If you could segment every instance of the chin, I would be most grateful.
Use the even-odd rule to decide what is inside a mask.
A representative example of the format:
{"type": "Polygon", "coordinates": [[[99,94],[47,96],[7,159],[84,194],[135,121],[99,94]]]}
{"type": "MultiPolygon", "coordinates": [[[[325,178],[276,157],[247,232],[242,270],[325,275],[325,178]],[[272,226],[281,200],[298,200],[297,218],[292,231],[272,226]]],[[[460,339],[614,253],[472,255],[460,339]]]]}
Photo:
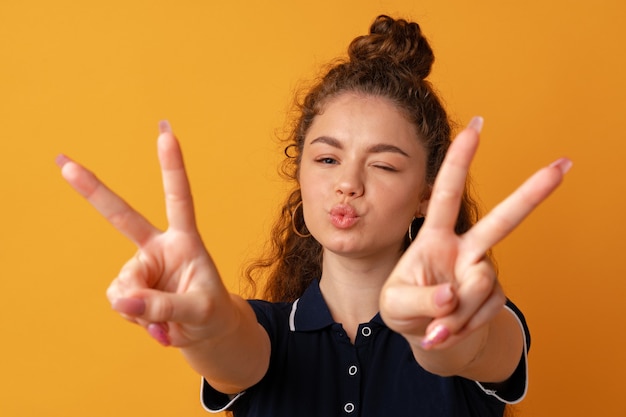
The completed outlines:
{"type": "Polygon", "coordinates": [[[338,238],[330,239],[318,239],[325,251],[329,251],[335,254],[345,256],[350,256],[353,254],[360,252],[364,250],[363,243],[360,239],[356,239],[352,238],[348,239],[344,238],[338,238]]]}

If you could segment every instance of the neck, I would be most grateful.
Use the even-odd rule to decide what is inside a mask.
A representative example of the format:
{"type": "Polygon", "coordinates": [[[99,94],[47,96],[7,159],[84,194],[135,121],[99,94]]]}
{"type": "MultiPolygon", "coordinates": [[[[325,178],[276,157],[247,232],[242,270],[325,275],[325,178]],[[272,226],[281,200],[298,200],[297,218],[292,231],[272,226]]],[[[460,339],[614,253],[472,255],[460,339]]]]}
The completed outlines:
{"type": "Polygon", "coordinates": [[[370,321],[379,310],[379,298],[381,289],[400,256],[385,260],[368,260],[345,258],[325,251],[323,261],[323,271],[320,283],[320,288],[330,311],[335,321],[342,324],[345,330],[353,341],[358,325],[370,321]]]}

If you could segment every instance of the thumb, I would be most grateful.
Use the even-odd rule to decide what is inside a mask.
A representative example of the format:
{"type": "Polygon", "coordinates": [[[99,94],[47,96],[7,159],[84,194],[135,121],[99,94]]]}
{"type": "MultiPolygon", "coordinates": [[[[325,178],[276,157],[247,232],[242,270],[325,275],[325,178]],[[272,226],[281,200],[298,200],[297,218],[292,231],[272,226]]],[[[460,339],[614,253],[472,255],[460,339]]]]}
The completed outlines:
{"type": "Polygon", "coordinates": [[[452,312],[457,306],[458,298],[451,282],[437,285],[425,286],[392,284],[385,287],[381,294],[380,307],[381,315],[388,326],[398,333],[414,334],[423,333],[427,325],[433,318],[442,317],[452,312]]]}
{"type": "Polygon", "coordinates": [[[147,322],[158,323],[172,322],[183,323],[198,323],[203,321],[206,317],[208,297],[192,293],[178,294],[148,289],[144,289],[129,297],[118,298],[112,301],[112,308],[121,314],[137,318],[147,322]]]}

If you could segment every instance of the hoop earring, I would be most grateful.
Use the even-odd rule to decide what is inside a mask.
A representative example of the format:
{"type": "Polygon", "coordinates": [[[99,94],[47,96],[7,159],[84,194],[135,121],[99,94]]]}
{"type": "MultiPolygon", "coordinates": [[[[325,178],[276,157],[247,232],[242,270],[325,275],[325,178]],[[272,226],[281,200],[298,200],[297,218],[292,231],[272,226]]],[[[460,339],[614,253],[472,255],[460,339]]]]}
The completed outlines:
{"type": "Polygon", "coordinates": [[[426,217],[413,217],[413,218],[409,226],[408,233],[408,239],[411,244],[416,237],[424,222],[425,218],[426,217]],[[415,232],[413,232],[414,224],[415,223],[416,223],[415,228],[415,232]]]}
{"type": "Polygon", "coordinates": [[[295,223],[295,219],[296,211],[297,211],[299,207],[303,205],[303,201],[300,201],[291,212],[291,219],[292,229],[294,233],[298,236],[302,238],[307,238],[311,236],[311,235],[310,231],[309,233],[305,235],[298,231],[295,223]]]}

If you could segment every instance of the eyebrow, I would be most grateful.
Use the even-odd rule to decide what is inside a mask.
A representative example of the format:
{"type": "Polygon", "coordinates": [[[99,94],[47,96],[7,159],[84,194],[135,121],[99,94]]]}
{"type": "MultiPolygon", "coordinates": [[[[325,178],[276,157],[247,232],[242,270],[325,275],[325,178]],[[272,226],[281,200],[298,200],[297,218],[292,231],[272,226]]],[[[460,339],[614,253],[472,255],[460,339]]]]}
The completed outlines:
{"type": "MultiPolygon", "coordinates": [[[[397,146],[383,143],[376,144],[367,148],[368,153],[381,153],[388,152],[400,154],[404,156],[409,157],[407,153],[397,146]]],[[[335,138],[326,136],[320,136],[309,143],[312,145],[316,143],[322,143],[339,149],[343,149],[343,145],[340,141],[335,138]]]]}

